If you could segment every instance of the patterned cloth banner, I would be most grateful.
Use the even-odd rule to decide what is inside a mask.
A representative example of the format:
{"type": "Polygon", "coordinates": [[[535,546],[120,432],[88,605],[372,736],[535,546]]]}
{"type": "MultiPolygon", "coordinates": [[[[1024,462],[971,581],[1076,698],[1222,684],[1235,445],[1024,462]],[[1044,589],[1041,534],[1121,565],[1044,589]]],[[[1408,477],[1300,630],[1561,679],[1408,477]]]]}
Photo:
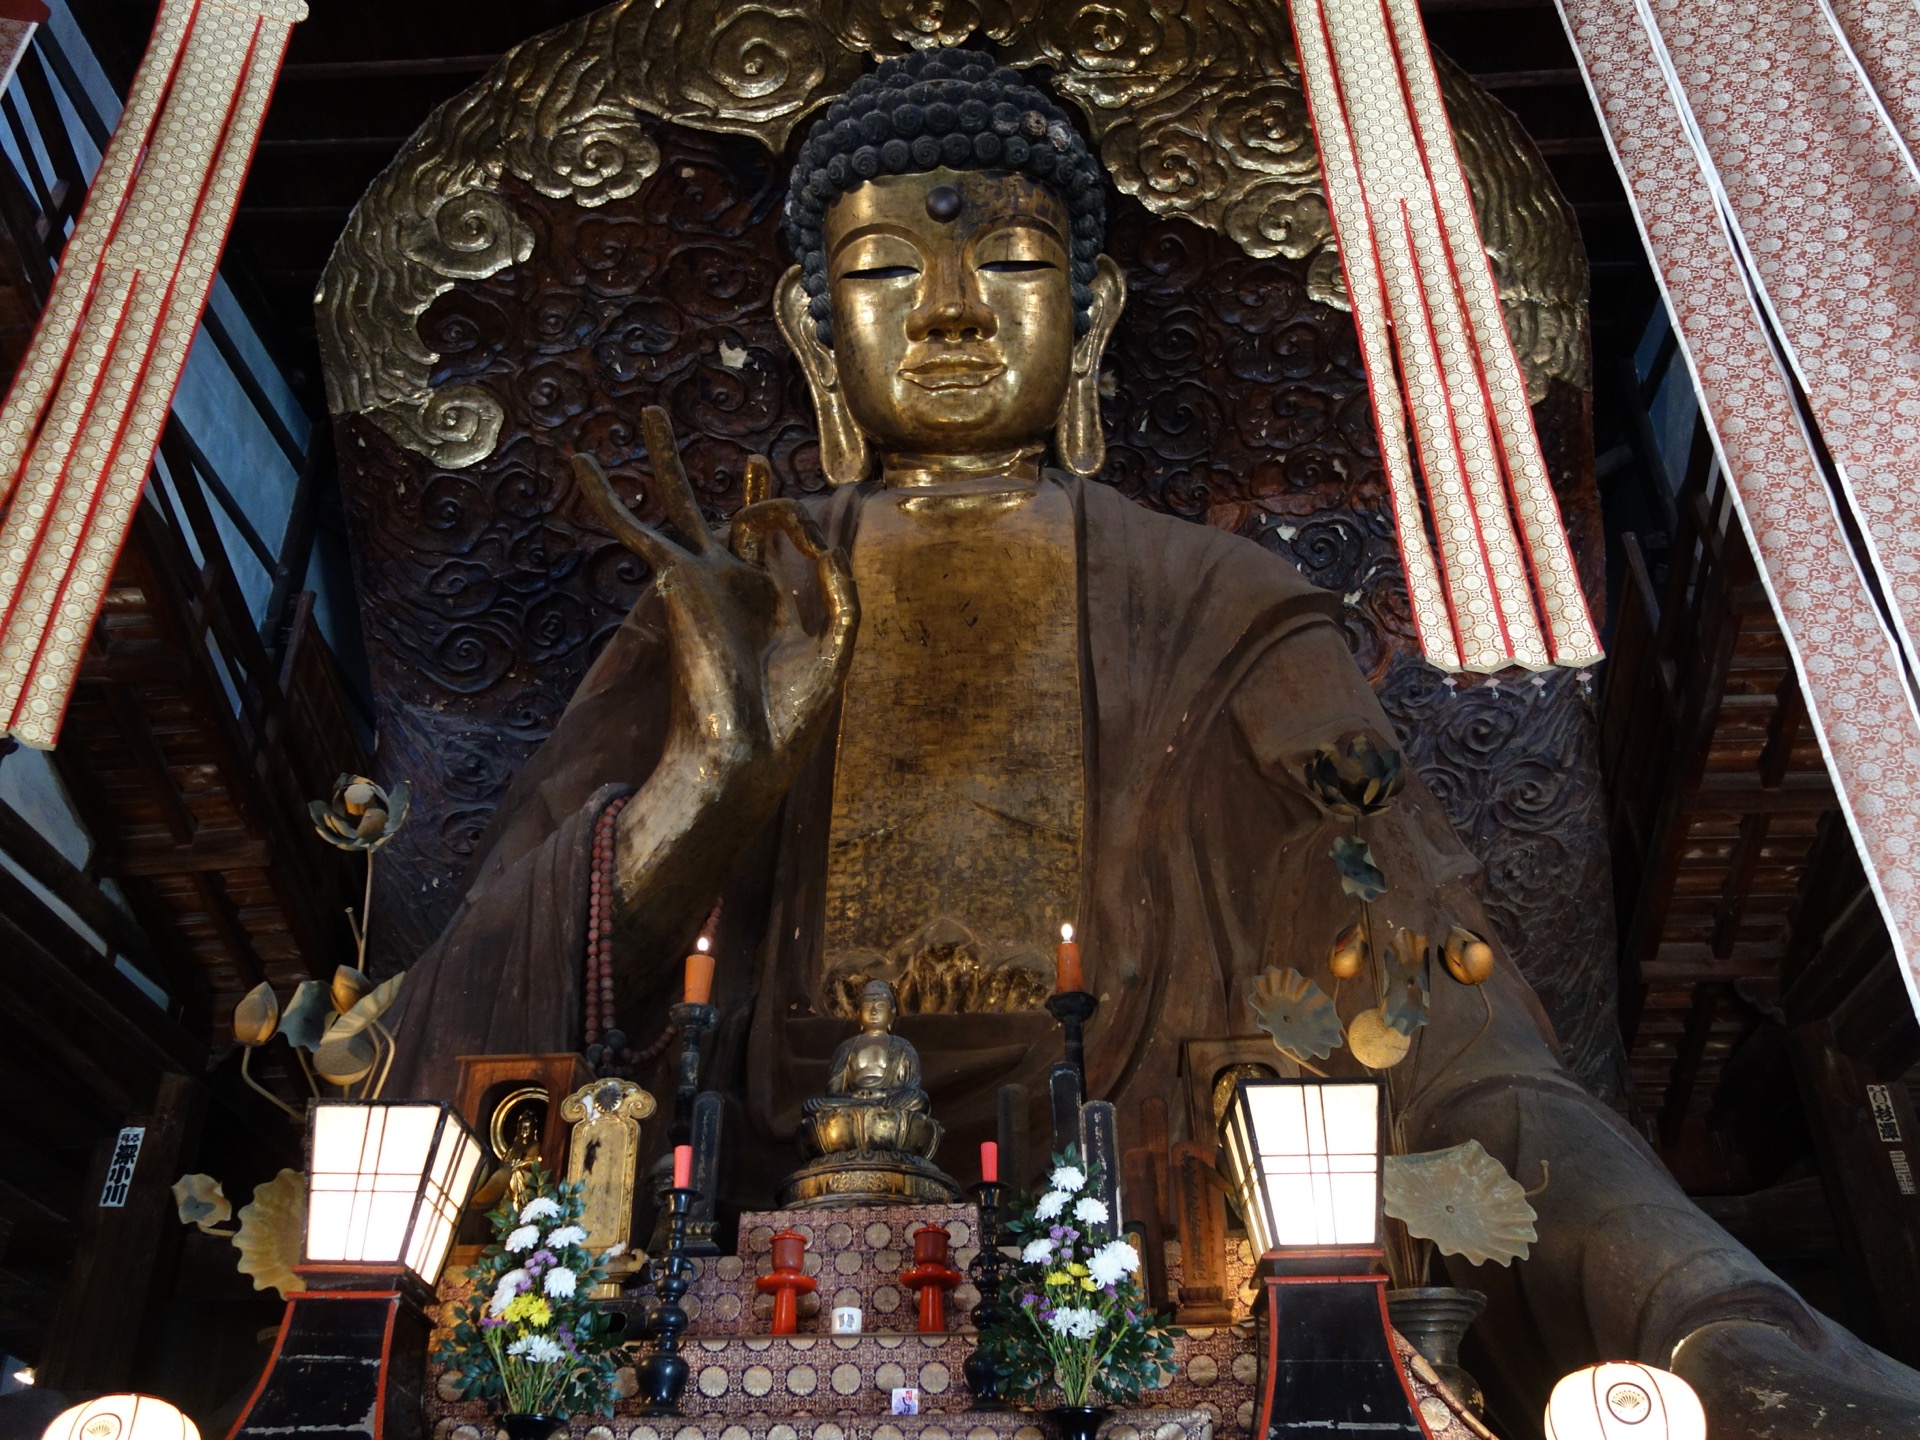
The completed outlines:
{"type": "Polygon", "coordinates": [[[1364,358],[1414,618],[1428,660],[1444,669],[1478,671],[1592,664],[1601,653],[1527,403],[1524,379],[1506,330],[1415,0],[1292,0],[1291,13],[1333,218],[1364,358]]]}
{"type": "Polygon", "coordinates": [[[0,721],[6,734],[34,747],[51,748],[203,311],[292,25],[308,13],[301,0],[164,0],[146,53],[65,252],[49,301],[0,415],[0,721]]]}
{"type": "MultiPolygon", "coordinates": [[[[1912,52],[1893,47],[1871,61],[1861,47],[1887,38],[1838,18],[1887,8],[1862,3],[1732,6],[1712,0],[1558,0],[1670,307],[1680,344],[1808,700],[1809,712],[1920,1011],[1920,714],[1908,677],[1920,568],[1920,257],[1913,246],[1920,196],[1909,143],[1893,120],[1914,97],[1876,94],[1872,76],[1897,76],[1912,52]],[[1838,473],[1830,484],[1803,416],[1812,414],[1838,473]],[[1848,520],[1865,540],[1865,563],[1848,538],[1848,520]]],[[[1911,14],[1898,24],[1910,44],[1917,28],[1911,14]]]]}

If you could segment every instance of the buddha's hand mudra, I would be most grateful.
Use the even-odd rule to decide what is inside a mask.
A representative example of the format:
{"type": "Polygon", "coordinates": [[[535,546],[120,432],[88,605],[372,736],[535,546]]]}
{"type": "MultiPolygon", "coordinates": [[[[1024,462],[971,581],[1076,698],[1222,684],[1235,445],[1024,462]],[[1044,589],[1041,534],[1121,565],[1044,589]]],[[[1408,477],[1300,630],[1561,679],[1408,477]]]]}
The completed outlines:
{"type": "Polygon", "coordinates": [[[664,614],[675,684],[668,732],[660,762],[617,822],[618,911],[629,940],[645,955],[652,945],[678,947],[682,931],[710,905],[720,877],[775,809],[827,723],[851,657],[859,610],[845,552],[829,548],[811,517],[793,501],[771,499],[771,471],[765,456],[750,457],[745,478],[746,505],[734,516],[726,544],[710,534],[681,463],[667,414],[648,406],[641,424],[661,508],[679,544],[636,520],[592,457],[577,454],[572,461],[576,485],[616,537],[649,564],[664,614]],[[807,629],[792,592],[767,568],[778,536],[813,564],[826,618],[815,631],[807,629]]]}

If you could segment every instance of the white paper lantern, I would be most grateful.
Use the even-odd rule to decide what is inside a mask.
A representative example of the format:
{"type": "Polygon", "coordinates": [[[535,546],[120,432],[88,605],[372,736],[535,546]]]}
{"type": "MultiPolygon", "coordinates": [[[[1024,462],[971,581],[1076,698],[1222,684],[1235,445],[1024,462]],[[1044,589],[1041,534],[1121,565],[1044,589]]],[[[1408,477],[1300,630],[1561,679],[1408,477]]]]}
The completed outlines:
{"type": "Polygon", "coordinates": [[[1707,1430],[1704,1411],[1693,1389],[1680,1377],[1664,1370],[1631,1362],[1606,1362],[1567,1375],[1554,1387],[1545,1414],[1545,1440],[1705,1440],[1707,1430]]]}
{"type": "Polygon", "coordinates": [[[62,1412],[45,1429],[42,1440],[200,1440],[200,1434],[193,1422],[168,1402],[155,1397],[132,1394],[117,1394],[100,1397],[62,1412]]]}

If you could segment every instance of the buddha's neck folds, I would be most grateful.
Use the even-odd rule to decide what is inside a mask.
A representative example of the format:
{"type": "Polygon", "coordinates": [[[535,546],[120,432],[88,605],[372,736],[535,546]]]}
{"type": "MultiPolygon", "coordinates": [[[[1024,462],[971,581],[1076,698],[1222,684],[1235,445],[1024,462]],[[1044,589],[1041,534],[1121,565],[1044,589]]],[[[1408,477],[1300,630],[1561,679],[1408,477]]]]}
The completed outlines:
{"type": "Polygon", "coordinates": [[[1029,484],[1037,483],[1044,446],[1036,446],[978,454],[944,455],[909,453],[889,453],[882,456],[882,477],[885,488],[930,488],[958,482],[986,479],[1005,478],[1029,484]]]}

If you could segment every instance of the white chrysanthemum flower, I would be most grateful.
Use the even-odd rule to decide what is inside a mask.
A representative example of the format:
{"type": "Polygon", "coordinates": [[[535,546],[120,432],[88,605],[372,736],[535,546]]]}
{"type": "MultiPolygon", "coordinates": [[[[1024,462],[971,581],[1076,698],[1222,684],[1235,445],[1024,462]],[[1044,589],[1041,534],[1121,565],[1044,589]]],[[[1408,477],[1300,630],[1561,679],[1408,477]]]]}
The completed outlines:
{"type": "Polygon", "coordinates": [[[564,1352],[558,1342],[546,1335],[534,1334],[526,1337],[525,1357],[533,1362],[545,1364],[554,1364],[562,1361],[564,1352]]]}
{"type": "Polygon", "coordinates": [[[587,1233],[584,1228],[576,1224],[570,1224],[556,1229],[548,1235],[546,1243],[549,1248],[555,1248],[584,1243],[587,1237],[587,1233]]]}
{"type": "Polygon", "coordinates": [[[1062,1212],[1069,1197],[1065,1191],[1055,1190],[1043,1194],[1035,1208],[1035,1217],[1040,1220],[1052,1220],[1062,1212]]]}
{"type": "Polygon", "coordinates": [[[1088,1261],[1090,1277],[1102,1288],[1110,1286],[1124,1276],[1138,1270],[1139,1258],[1132,1244],[1125,1240],[1115,1240],[1102,1245],[1088,1261]]]}
{"type": "Polygon", "coordinates": [[[1041,1238],[1030,1242],[1024,1247],[1021,1257],[1024,1262],[1032,1264],[1046,1263],[1053,1257],[1055,1245],[1051,1239],[1041,1238]]]}
{"type": "Polygon", "coordinates": [[[527,1224],[519,1227],[510,1233],[504,1242],[504,1248],[510,1253],[519,1253],[533,1249],[539,1243],[540,1233],[537,1225],[527,1224]]]}
{"type": "Polygon", "coordinates": [[[1074,1166],[1062,1165],[1054,1169],[1049,1180],[1049,1185],[1053,1190],[1070,1192],[1080,1190],[1087,1182],[1087,1176],[1084,1170],[1074,1166]]]}
{"type": "Polygon", "coordinates": [[[523,1336],[510,1342],[507,1346],[507,1352],[510,1356],[523,1357],[527,1354],[530,1342],[535,1337],[529,1336],[523,1336]]]}
{"type": "Polygon", "coordinates": [[[540,1196],[529,1202],[520,1212],[519,1219],[524,1224],[530,1224],[542,1219],[550,1219],[559,1217],[561,1209],[557,1201],[550,1197],[540,1196]]]}
{"type": "Polygon", "coordinates": [[[508,1303],[520,1293],[524,1284],[531,1279],[526,1269],[515,1269],[504,1274],[497,1283],[490,1307],[492,1314],[497,1317],[503,1313],[508,1303]]]}
{"type": "Polygon", "coordinates": [[[1098,1311],[1088,1307],[1061,1307],[1048,1321],[1049,1326],[1057,1333],[1067,1338],[1085,1340],[1093,1338],[1100,1330],[1102,1322],[1098,1311]]]}
{"type": "Polygon", "coordinates": [[[1074,1205],[1074,1216],[1087,1224],[1097,1224],[1105,1222],[1108,1218],[1108,1207],[1104,1202],[1094,1197],[1089,1196],[1080,1198],[1074,1205]]]}
{"type": "Polygon", "coordinates": [[[577,1284],[575,1272],[564,1267],[556,1267],[546,1273],[543,1282],[543,1288],[548,1296],[558,1299],[570,1298],[575,1292],[577,1284]]]}

